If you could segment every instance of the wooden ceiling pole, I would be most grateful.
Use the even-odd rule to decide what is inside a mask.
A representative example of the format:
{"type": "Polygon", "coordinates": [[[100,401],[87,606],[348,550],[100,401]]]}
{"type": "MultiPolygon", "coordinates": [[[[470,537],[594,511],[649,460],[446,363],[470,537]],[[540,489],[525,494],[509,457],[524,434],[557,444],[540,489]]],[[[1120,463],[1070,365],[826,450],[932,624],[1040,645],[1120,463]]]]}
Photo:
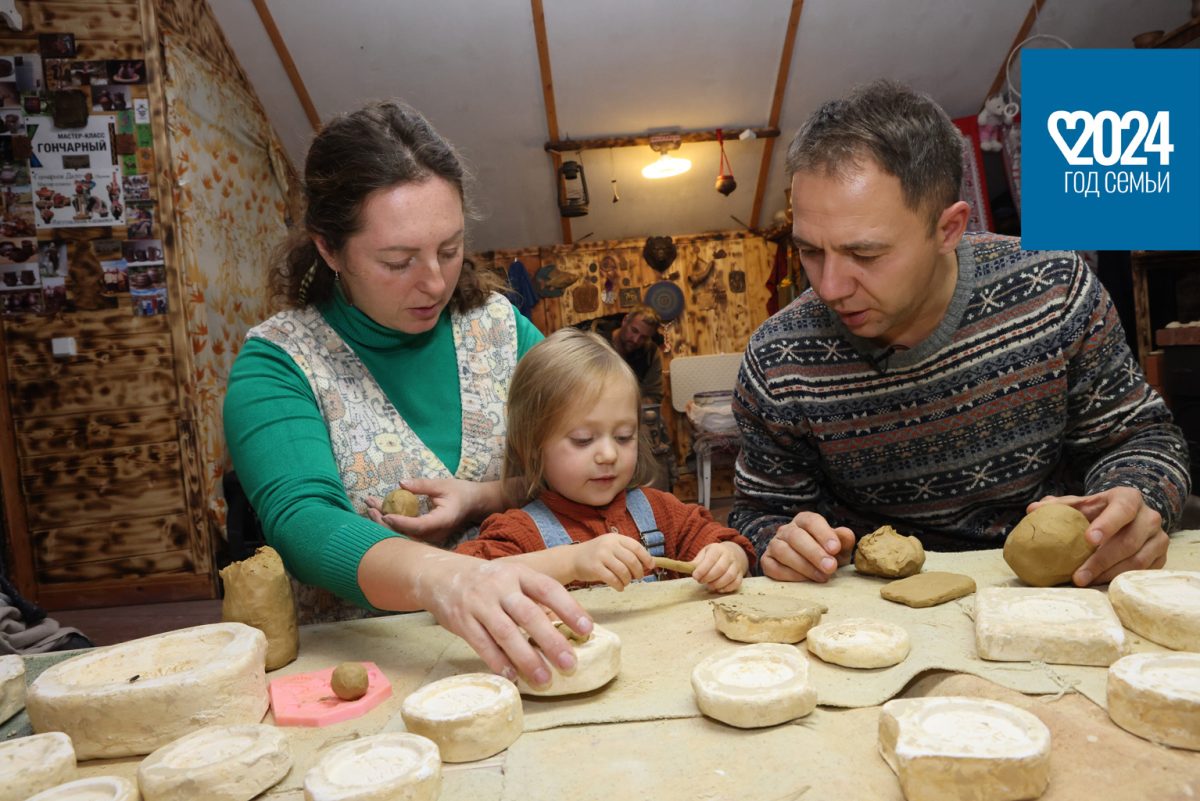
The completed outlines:
{"type": "MultiPolygon", "coordinates": [[[[549,141],[545,145],[545,150],[552,152],[571,152],[592,149],[605,149],[652,145],[653,135],[630,135],[578,140],[549,141]]],[[[674,133],[665,131],[661,135],[672,135],[677,137],[680,144],[720,141],[718,129],[704,131],[694,131],[674,133]]],[[[726,138],[736,138],[737,134],[744,130],[748,130],[754,133],[755,137],[764,139],[778,137],[781,132],[776,128],[733,128],[722,131],[726,138]]]]}
{"type": "MultiPolygon", "coordinates": [[[[551,65],[542,0],[531,0],[531,12],[534,30],[547,124],[549,142],[558,142],[559,134],[552,78],[551,65]]],[[[557,208],[558,171],[562,161],[561,155],[555,151],[550,151],[552,161],[554,186],[556,187],[555,204],[557,208]]],[[[563,244],[573,244],[573,236],[569,218],[560,216],[563,244]]]]}
{"type": "MultiPolygon", "coordinates": [[[[768,125],[769,128],[778,129],[784,96],[793,56],[795,40],[804,0],[793,0],[784,41],[768,125]]],[[[764,143],[750,220],[750,228],[757,229],[762,209],[764,195],[772,158],[775,139],[770,137],[764,143]]]]}
{"type": "Polygon", "coordinates": [[[1005,83],[1008,60],[1013,50],[1029,36],[1038,15],[1047,0],[1034,0],[1021,27],[1015,37],[1009,49],[1005,53],[995,77],[991,85],[980,104],[981,111],[986,100],[996,94],[1005,83]]]}
{"type": "Polygon", "coordinates": [[[320,127],[320,119],[310,96],[286,45],[274,21],[267,4],[267,0],[253,0],[253,4],[280,60],[299,100],[314,131],[318,131],[320,127]]]}

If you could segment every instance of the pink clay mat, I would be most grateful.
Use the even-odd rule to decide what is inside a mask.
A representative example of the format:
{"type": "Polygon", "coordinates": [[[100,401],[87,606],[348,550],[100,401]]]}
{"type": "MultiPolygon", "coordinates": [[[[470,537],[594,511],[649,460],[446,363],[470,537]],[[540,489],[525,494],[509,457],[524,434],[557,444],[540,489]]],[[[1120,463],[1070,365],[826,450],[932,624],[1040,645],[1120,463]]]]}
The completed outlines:
{"type": "Polygon", "coordinates": [[[374,708],[392,694],[391,684],[373,662],[364,662],[368,677],[368,688],[365,696],[353,701],[342,700],[335,695],[329,684],[334,668],[280,677],[269,681],[269,694],[276,725],[289,725],[319,727],[359,717],[374,708]]]}

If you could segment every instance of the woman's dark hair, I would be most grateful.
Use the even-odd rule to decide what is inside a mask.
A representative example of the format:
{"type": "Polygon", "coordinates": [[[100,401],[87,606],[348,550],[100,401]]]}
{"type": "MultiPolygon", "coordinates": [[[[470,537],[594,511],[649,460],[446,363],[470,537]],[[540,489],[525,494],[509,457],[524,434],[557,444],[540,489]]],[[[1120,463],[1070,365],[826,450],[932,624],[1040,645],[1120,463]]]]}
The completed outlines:
{"type": "MultiPolygon", "coordinates": [[[[466,190],[471,178],[455,150],[418,111],[396,100],[372,102],[360,110],[333,118],[316,135],[307,153],[303,185],[305,208],[303,224],[281,247],[267,281],[271,298],[282,308],[296,308],[329,300],[334,292],[334,273],[319,254],[312,237],[321,237],[331,251],[340,252],[350,237],[362,228],[361,211],[371,193],[409,183],[420,183],[437,176],[454,186],[463,200],[465,216],[471,216],[466,190]]],[[[490,292],[502,288],[502,282],[494,274],[478,270],[470,260],[466,259],[450,305],[460,311],[482,306],[490,292]]]]}

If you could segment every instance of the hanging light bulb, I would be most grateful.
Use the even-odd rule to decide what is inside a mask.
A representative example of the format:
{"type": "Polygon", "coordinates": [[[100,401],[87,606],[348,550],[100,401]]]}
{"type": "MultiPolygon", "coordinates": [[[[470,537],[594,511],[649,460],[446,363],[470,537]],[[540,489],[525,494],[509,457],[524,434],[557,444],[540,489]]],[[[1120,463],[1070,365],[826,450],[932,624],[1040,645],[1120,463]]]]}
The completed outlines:
{"type": "Polygon", "coordinates": [[[691,169],[692,164],[689,159],[671,156],[669,152],[679,148],[681,143],[679,135],[658,135],[650,137],[650,145],[652,149],[660,154],[658,160],[642,168],[642,176],[648,179],[660,179],[679,175],[691,169]]]}

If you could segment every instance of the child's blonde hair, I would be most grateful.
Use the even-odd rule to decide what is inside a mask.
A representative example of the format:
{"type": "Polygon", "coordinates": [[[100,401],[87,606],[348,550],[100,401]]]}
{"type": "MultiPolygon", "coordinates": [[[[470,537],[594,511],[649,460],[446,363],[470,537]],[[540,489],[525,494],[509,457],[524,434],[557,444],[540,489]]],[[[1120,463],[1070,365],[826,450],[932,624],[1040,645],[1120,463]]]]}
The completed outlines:
{"type": "Polygon", "coordinates": [[[507,445],[502,475],[512,503],[522,505],[536,497],[545,486],[542,450],[546,440],[559,428],[567,414],[581,406],[594,404],[604,390],[614,382],[625,382],[638,402],[638,459],[629,487],[642,486],[655,478],[656,462],[641,427],[639,383],[633,371],[620,355],[599,335],[571,328],[556,331],[529,350],[516,367],[510,387],[507,409],[507,445]]]}

